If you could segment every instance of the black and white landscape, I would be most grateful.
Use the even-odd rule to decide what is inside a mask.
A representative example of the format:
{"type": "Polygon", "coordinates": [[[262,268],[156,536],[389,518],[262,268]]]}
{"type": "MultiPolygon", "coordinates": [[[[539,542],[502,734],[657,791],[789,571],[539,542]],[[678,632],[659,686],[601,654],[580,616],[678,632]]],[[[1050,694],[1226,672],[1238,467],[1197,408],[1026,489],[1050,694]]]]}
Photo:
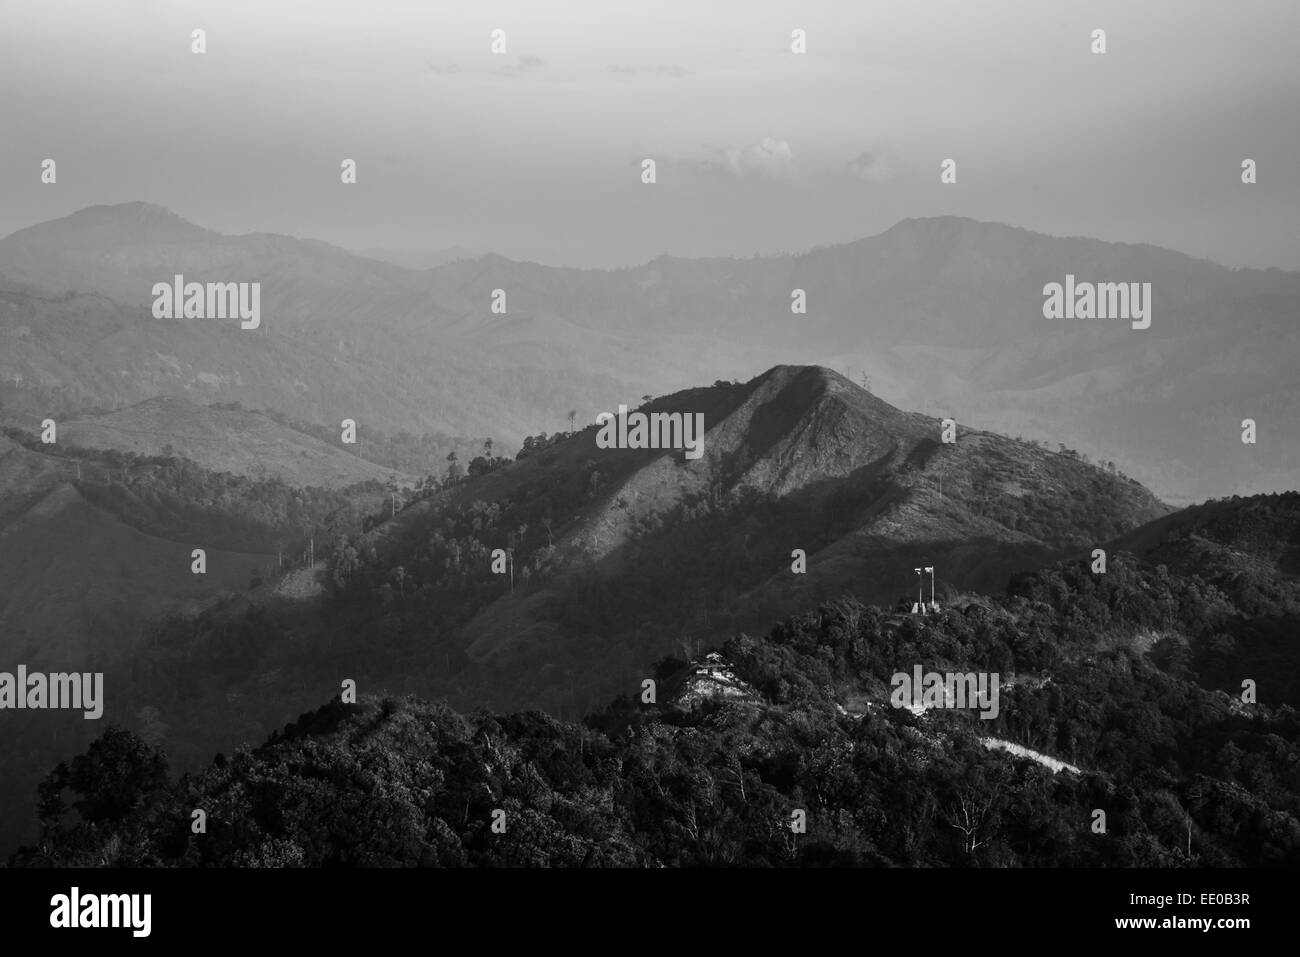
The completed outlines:
{"type": "Polygon", "coordinates": [[[9,127],[0,147],[0,615],[0,854],[11,867],[1296,867],[1300,854],[1300,126],[1296,7],[1260,2],[1248,16],[1202,3],[671,4],[652,15],[635,3],[426,4],[79,4],[76,24],[19,0],[0,13],[0,82],[9,127]]]}

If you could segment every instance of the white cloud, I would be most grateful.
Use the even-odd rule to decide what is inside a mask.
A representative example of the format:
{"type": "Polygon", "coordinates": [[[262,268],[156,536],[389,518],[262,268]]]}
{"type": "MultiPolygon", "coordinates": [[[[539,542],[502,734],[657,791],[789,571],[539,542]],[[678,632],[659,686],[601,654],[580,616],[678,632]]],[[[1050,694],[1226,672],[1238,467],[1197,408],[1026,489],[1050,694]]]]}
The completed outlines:
{"type": "Polygon", "coordinates": [[[748,147],[717,150],[711,155],[696,161],[696,165],[703,170],[742,178],[756,176],[787,182],[799,181],[799,172],[795,156],[788,142],[770,137],[766,137],[759,142],[748,147]]]}

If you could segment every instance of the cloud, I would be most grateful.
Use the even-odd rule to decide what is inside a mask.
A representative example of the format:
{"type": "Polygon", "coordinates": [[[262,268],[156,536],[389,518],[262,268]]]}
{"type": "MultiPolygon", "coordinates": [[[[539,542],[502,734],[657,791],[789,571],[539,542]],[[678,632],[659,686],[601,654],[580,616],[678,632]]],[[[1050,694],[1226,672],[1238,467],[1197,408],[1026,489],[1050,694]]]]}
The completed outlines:
{"type": "Polygon", "coordinates": [[[652,67],[647,67],[642,70],[627,65],[608,65],[607,72],[612,75],[621,76],[645,75],[650,76],[656,75],[668,77],[674,79],[683,79],[691,75],[691,71],[678,65],[659,65],[652,67]]]}
{"type": "Polygon", "coordinates": [[[516,77],[525,75],[537,70],[544,66],[546,61],[537,56],[525,54],[515,58],[517,62],[498,69],[492,72],[501,76],[516,77]]]}
{"type": "Polygon", "coordinates": [[[425,64],[428,70],[433,73],[441,75],[448,74],[455,74],[460,72],[460,67],[454,63],[443,65],[438,64],[426,59],[425,64]]]}
{"type": "Polygon", "coordinates": [[[795,156],[788,142],[767,136],[759,142],[748,147],[717,150],[708,156],[693,162],[699,170],[740,178],[759,177],[786,182],[797,182],[800,178],[795,156]]]}
{"type": "Polygon", "coordinates": [[[885,151],[881,149],[869,149],[850,161],[847,166],[847,171],[850,176],[871,183],[884,183],[891,179],[893,175],[891,165],[885,151]]]}

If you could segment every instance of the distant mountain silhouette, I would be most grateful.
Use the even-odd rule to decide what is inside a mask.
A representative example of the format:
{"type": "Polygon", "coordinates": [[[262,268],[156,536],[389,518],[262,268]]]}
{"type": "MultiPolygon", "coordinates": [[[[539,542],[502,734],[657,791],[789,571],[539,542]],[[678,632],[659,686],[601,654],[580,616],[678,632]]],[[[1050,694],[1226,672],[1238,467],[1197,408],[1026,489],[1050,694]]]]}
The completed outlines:
{"type": "Polygon", "coordinates": [[[460,260],[476,259],[480,254],[459,245],[426,252],[392,249],[384,247],[370,247],[356,251],[358,255],[400,266],[404,268],[420,270],[430,269],[460,260]]]}
{"type": "Polygon", "coordinates": [[[870,376],[874,391],[893,402],[1010,434],[1022,433],[1107,459],[1174,500],[1295,485],[1300,428],[1300,333],[1292,320],[1300,304],[1300,275],[1278,270],[1230,269],[1156,247],[1047,236],[1007,226],[950,217],[903,221],[879,236],[799,254],[759,259],[657,259],[640,267],[612,270],[553,268],[486,255],[416,271],[360,257],[324,243],[266,234],[227,236],[202,229],[152,205],[135,203],[89,209],[0,239],[0,330],[14,346],[0,368],[0,400],[118,405],[164,393],[272,409],[322,425],[349,416],[385,429],[488,435],[511,445],[533,430],[559,428],[571,407],[588,419],[613,394],[631,401],[721,377],[744,379],[779,362],[815,363],[870,376]],[[180,272],[193,280],[262,281],[264,328],[248,332],[210,321],[154,320],[147,310],[151,286],[180,272]],[[1068,274],[1092,281],[1153,283],[1152,328],[1134,331],[1122,320],[1044,320],[1042,287],[1068,274]],[[1259,421],[1260,444],[1242,447],[1241,419],[1259,421]],[[791,290],[807,292],[808,315],[791,314],[791,290]],[[507,292],[507,314],[489,310],[494,288],[507,292]]]}

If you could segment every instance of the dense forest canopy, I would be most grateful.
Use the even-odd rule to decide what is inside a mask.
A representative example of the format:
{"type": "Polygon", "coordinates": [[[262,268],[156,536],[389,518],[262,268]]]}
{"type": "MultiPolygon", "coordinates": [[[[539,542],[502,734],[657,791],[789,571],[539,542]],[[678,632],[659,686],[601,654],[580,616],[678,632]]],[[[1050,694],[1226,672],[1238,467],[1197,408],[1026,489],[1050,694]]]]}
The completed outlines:
{"type": "MultiPolygon", "coordinates": [[[[1300,717],[1293,708],[1297,585],[1284,571],[1201,569],[1196,575],[1119,553],[1102,576],[1077,561],[1016,578],[1002,598],[966,596],[925,617],[841,599],[782,622],[765,637],[734,636],[719,651],[752,694],[687,708],[672,691],[684,662],[666,658],[652,671],[664,696],[647,705],[635,689],[576,723],[536,712],[460,714],[443,704],[377,693],[315,709],[253,749],[241,748],[173,781],[158,750],[130,731],[115,728],[49,776],[41,789],[41,837],[12,860],[17,865],[109,863],[170,866],[541,865],[602,866],[1293,866],[1300,863],[1300,717]],[[916,664],[932,669],[997,671],[1005,682],[1000,712],[991,722],[961,711],[912,712],[887,706],[889,678],[916,664]],[[1078,767],[1061,773],[987,746],[989,738],[1017,743],[1078,767]],[[1242,701],[1242,678],[1258,682],[1258,703],[1242,701]],[[194,809],[205,811],[207,833],[192,833],[194,809]],[[791,828],[795,811],[805,812],[806,833],[791,828]],[[1105,832],[1096,831],[1096,811],[1105,811],[1105,832]]],[[[1233,503],[1238,517],[1170,539],[1202,549],[1255,528],[1257,554],[1283,556],[1274,539],[1292,534],[1299,496],[1280,496],[1233,503]]]]}

